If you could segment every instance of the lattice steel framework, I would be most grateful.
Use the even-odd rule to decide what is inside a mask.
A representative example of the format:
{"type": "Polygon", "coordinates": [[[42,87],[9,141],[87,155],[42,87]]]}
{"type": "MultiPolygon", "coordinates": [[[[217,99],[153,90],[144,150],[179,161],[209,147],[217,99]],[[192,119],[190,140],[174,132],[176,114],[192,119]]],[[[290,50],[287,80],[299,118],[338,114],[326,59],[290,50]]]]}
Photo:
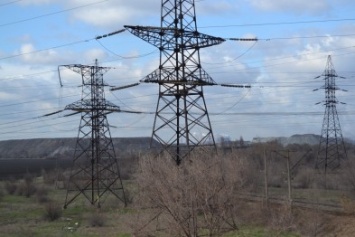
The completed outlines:
{"type": "Polygon", "coordinates": [[[200,61],[200,49],[220,44],[225,41],[224,39],[204,34],[197,31],[197,27],[194,0],[162,0],[161,5],[161,27],[137,26],[125,26],[131,33],[156,47],[160,50],[160,63],[159,68],[140,81],[142,82],[159,84],[159,94],[152,134],[152,139],[156,139],[179,165],[183,159],[189,155],[197,146],[202,147],[208,143],[212,144],[215,148],[215,142],[207,109],[203,90],[203,86],[211,86],[216,84],[212,78],[202,69],[200,61]]]}
{"type": "Polygon", "coordinates": [[[126,206],[125,194],[120,175],[119,168],[108,124],[107,115],[114,112],[120,112],[120,108],[105,99],[103,75],[111,68],[98,66],[97,59],[94,66],[80,65],[64,65],[62,66],[82,75],[82,96],[81,100],[65,106],[65,110],[70,110],[75,112],[73,114],[81,113],[81,117],[73,161],[73,165],[67,187],[67,193],[64,206],[65,208],[82,194],[93,205],[99,207],[108,193],[123,201],[126,206]]]}
{"type": "Polygon", "coordinates": [[[347,155],[345,147],[340,123],[337,111],[336,106],[339,102],[336,97],[335,92],[341,89],[336,86],[336,78],[344,78],[339,76],[338,76],[336,72],[332,63],[331,57],[329,54],[327,61],[326,67],[324,73],[316,78],[323,77],[326,84],[320,88],[325,90],[325,102],[324,100],[325,110],[320,141],[319,145],[317,158],[316,163],[316,168],[320,169],[324,169],[326,173],[328,169],[333,170],[339,167],[341,159],[347,158],[347,155]]]}

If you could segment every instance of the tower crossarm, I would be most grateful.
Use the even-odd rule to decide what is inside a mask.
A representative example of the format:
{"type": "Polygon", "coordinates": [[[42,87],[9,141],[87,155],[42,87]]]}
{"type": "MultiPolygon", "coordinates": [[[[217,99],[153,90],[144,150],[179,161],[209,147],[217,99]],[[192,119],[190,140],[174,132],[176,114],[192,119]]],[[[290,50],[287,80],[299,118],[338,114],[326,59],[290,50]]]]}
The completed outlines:
{"type": "MultiPolygon", "coordinates": [[[[97,61],[96,59],[95,65],[86,65],[76,64],[62,65],[58,66],[58,73],[60,84],[62,87],[63,85],[61,78],[60,67],[64,67],[71,70],[76,73],[81,74],[82,78],[82,85],[85,86],[91,86],[98,83],[97,80],[95,83],[92,79],[92,75],[93,73],[102,78],[103,75],[111,69],[113,68],[109,67],[102,67],[97,65],[97,61]]],[[[101,86],[109,86],[102,81],[98,84],[101,86]]]]}
{"type": "Polygon", "coordinates": [[[223,43],[225,39],[204,34],[197,31],[189,31],[181,29],[171,28],[158,27],[144,26],[127,26],[123,26],[134,35],[153,45],[161,50],[169,50],[173,51],[177,49],[193,49],[209,47],[215,45],[223,43]],[[186,39],[177,44],[176,41],[177,38],[186,39]]]}
{"type": "Polygon", "coordinates": [[[93,68],[98,68],[103,74],[112,69],[111,67],[107,67],[93,66],[87,65],[75,64],[72,64],[68,65],[61,65],[58,67],[64,67],[69,69],[77,73],[82,74],[83,71],[92,69],[93,68]]]}
{"type": "Polygon", "coordinates": [[[66,106],[65,109],[66,110],[70,110],[80,112],[89,112],[95,110],[100,110],[106,112],[121,112],[120,107],[106,100],[101,103],[93,103],[93,101],[91,100],[82,100],[75,102],[66,106]]]}
{"type": "Polygon", "coordinates": [[[169,83],[178,85],[180,84],[189,85],[208,86],[217,85],[217,84],[208,73],[201,68],[197,71],[190,73],[182,75],[178,75],[178,77],[177,78],[176,70],[172,68],[171,69],[167,68],[163,68],[162,70],[158,69],[151,73],[141,80],[141,82],[150,83],[169,83]]]}

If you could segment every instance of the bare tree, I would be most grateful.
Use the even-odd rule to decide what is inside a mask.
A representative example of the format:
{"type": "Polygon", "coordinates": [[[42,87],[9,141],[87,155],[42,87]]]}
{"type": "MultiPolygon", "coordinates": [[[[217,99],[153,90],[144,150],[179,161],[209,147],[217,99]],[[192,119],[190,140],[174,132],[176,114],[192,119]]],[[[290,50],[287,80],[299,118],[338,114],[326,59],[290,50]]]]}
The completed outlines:
{"type": "Polygon", "coordinates": [[[239,147],[243,148],[245,145],[245,144],[244,140],[242,136],[240,136],[239,143],[239,147]]]}
{"type": "MultiPolygon", "coordinates": [[[[246,171],[249,167],[246,159],[236,156],[232,154],[225,157],[219,157],[214,155],[208,156],[200,154],[194,154],[190,160],[186,160],[180,166],[176,166],[172,160],[165,157],[154,158],[150,157],[142,158],[136,180],[139,186],[139,199],[135,201],[143,208],[149,208],[154,211],[155,220],[160,220],[159,224],[159,228],[170,236],[184,236],[189,237],[206,236],[219,236],[223,233],[237,229],[238,192],[247,187],[250,181],[246,176],[249,172],[246,171]]],[[[142,227],[149,225],[143,223],[142,227]]]]}

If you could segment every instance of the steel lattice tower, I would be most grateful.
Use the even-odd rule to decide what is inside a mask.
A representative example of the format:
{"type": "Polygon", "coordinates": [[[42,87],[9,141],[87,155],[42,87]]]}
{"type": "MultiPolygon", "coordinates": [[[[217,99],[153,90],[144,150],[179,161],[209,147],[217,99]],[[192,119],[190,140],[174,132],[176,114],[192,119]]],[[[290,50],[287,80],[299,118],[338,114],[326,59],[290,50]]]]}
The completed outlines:
{"type": "Polygon", "coordinates": [[[319,145],[317,158],[316,163],[316,168],[320,169],[324,168],[325,174],[328,169],[333,170],[340,166],[340,160],[346,158],[347,156],[337,111],[336,106],[339,102],[336,97],[335,92],[340,89],[336,86],[336,78],[344,78],[339,76],[338,76],[336,72],[332,63],[331,57],[329,54],[327,61],[326,67],[324,73],[315,78],[324,77],[325,85],[319,89],[325,89],[325,102],[324,100],[325,110],[320,141],[319,145]]]}
{"type": "Polygon", "coordinates": [[[201,146],[210,143],[215,147],[215,142],[207,109],[203,91],[203,86],[211,86],[216,84],[212,78],[202,69],[200,61],[200,49],[219,44],[225,41],[224,39],[203,34],[197,31],[197,27],[194,0],[162,0],[161,5],[161,27],[137,26],[125,26],[131,33],[153,45],[160,50],[160,63],[159,68],[140,81],[142,82],[159,84],[159,95],[156,110],[152,134],[152,140],[156,139],[179,165],[183,159],[189,155],[197,146],[201,146]]]}
{"type": "Polygon", "coordinates": [[[74,155],[72,168],[67,187],[67,193],[64,206],[65,208],[81,194],[93,205],[100,207],[104,195],[112,194],[126,204],[126,200],[115,152],[108,124],[107,115],[113,112],[119,112],[120,108],[105,99],[103,75],[111,68],[98,66],[97,59],[94,66],[78,65],[64,65],[62,66],[82,75],[82,96],[81,100],[65,106],[65,110],[70,110],[75,112],[73,114],[81,113],[81,118],[74,155]]]}

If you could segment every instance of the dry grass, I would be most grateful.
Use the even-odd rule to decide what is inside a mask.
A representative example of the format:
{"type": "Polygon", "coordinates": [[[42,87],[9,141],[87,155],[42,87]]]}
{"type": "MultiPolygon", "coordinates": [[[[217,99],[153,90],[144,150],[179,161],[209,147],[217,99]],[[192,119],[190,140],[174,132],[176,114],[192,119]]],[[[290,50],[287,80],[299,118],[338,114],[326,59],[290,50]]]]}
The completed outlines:
{"type": "MultiPolygon", "coordinates": [[[[130,195],[130,202],[128,207],[123,207],[122,203],[111,197],[106,200],[100,212],[87,203],[85,198],[80,197],[66,209],[62,211],[66,190],[55,190],[51,178],[36,178],[2,183],[1,187],[4,194],[0,206],[0,230],[3,236],[93,236],[138,237],[157,236],[161,237],[170,236],[219,236],[228,237],[251,236],[323,236],[351,236],[355,231],[355,210],[352,196],[348,195],[341,198],[340,192],[336,190],[327,191],[323,190],[304,189],[294,190],[294,195],[305,200],[340,200],[347,215],[334,215],[323,212],[319,209],[305,210],[294,208],[290,210],[288,206],[278,205],[270,205],[268,209],[259,202],[249,202],[238,198],[239,192],[249,192],[262,189],[260,185],[263,176],[262,168],[257,159],[252,159],[243,151],[226,154],[222,157],[198,154],[177,167],[172,160],[162,157],[158,158],[150,157],[143,158],[139,164],[137,173],[123,184],[130,195]],[[35,195],[25,196],[20,196],[14,192],[5,192],[13,186],[17,188],[21,185],[35,186],[35,195]]],[[[297,179],[302,187],[311,187],[315,179],[310,179],[308,170],[297,179]]],[[[270,188],[270,193],[277,195],[285,195],[277,188],[270,188]]]]}
{"type": "Polygon", "coordinates": [[[53,202],[46,203],[44,209],[45,209],[45,213],[44,217],[48,220],[50,221],[54,221],[58,219],[62,216],[62,208],[60,204],[52,201],[53,202]]]}

